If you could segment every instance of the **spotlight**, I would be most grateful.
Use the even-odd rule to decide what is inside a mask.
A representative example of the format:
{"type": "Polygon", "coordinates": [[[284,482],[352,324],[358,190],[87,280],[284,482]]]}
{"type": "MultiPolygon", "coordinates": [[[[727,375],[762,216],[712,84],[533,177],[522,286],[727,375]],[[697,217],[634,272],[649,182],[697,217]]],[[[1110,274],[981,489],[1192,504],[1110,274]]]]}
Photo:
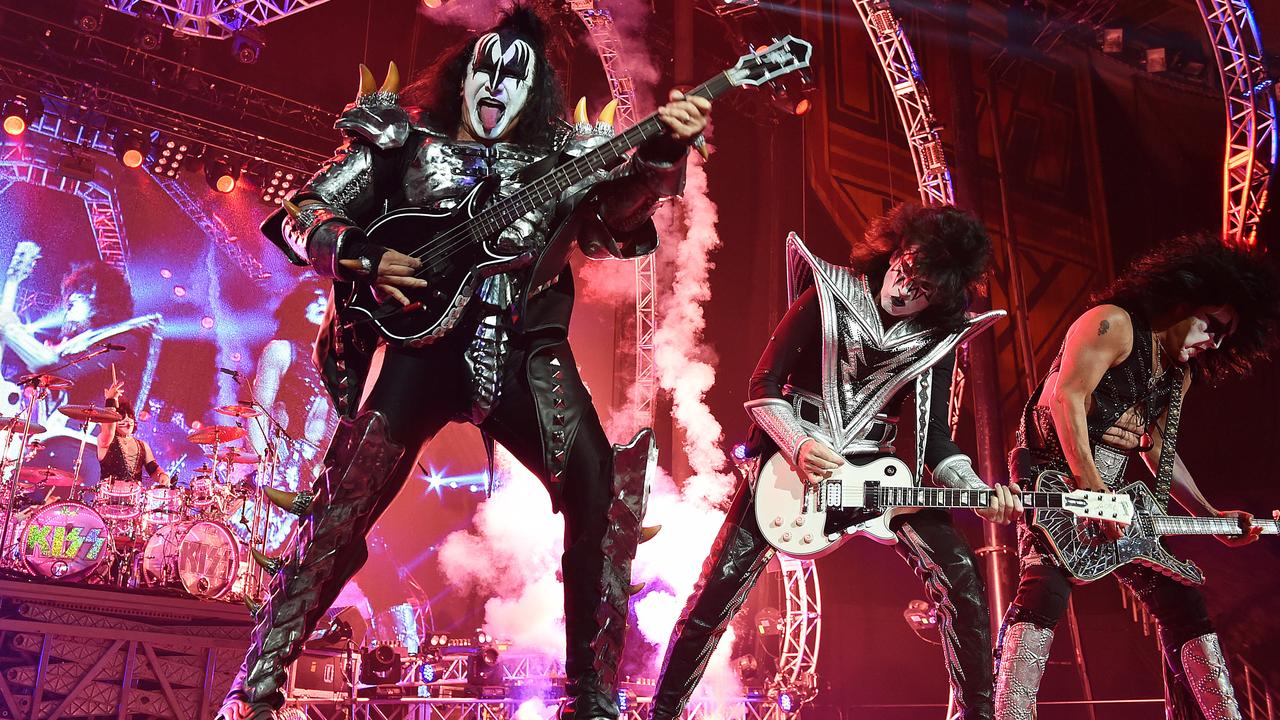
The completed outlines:
{"type": "Polygon", "coordinates": [[[152,133],[151,138],[150,166],[153,173],[171,178],[176,177],[184,160],[190,151],[189,141],[163,135],[159,131],[152,133]]]}
{"type": "Polygon", "coordinates": [[[735,669],[740,679],[744,684],[757,678],[759,667],[759,663],[757,659],[754,655],[744,655],[734,659],[731,663],[735,669]]]}
{"type": "Polygon", "coordinates": [[[239,167],[233,164],[228,156],[222,155],[211,159],[206,158],[204,170],[207,184],[213,189],[224,194],[233,192],[240,177],[241,171],[239,167]]]}
{"type": "Polygon", "coordinates": [[[81,0],[76,11],[74,21],[75,26],[82,31],[89,34],[96,34],[101,30],[104,19],[104,7],[96,0],[81,0]]]}
{"type": "Polygon", "coordinates": [[[427,684],[434,682],[437,678],[437,670],[434,664],[427,662],[423,662],[418,667],[417,674],[417,678],[420,683],[427,684]]]}
{"type": "Polygon", "coordinates": [[[1123,52],[1124,44],[1124,28],[1104,28],[1101,33],[1101,49],[1104,53],[1115,54],[1123,52]]]}
{"type": "Polygon", "coordinates": [[[258,61],[266,44],[265,37],[261,32],[254,28],[246,28],[234,33],[232,43],[232,55],[242,64],[251,65],[258,61]]]}
{"type": "Polygon", "coordinates": [[[783,621],[781,612],[777,608],[769,607],[765,607],[758,612],[755,617],[755,626],[759,635],[763,637],[776,637],[781,635],[783,621]]]}
{"type": "Polygon", "coordinates": [[[146,156],[148,141],[142,134],[132,130],[117,130],[113,143],[116,157],[121,164],[128,168],[137,168],[141,166],[146,156]]]}
{"type": "Polygon", "coordinates": [[[158,14],[148,13],[139,13],[139,26],[135,32],[133,43],[134,47],[145,52],[153,52],[159,49],[163,40],[164,25],[162,19],[158,14]]]}
{"type": "Polygon", "coordinates": [[[262,179],[262,193],[261,198],[264,202],[273,203],[278,203],[289,194],[296,179],[296,174],[292,171],[278,168],[271,172],[264,172],[262,179]]]}
{"type": "Polygon", "coordinates": [[[1145,64],[1147,72],[1154,73],[1165,72],[1168,68],[1167,61],[1166,48],[1150,48],[1146,50],[1146,62],[1145,64]]]}
{"type": "Polygon", "coordinates": [[[380,645],[375,648],[364,650],[361,654],[360,683],[367,685],[375,685],[394,684],[400,681],[403,668],[403,660],[395,649],[388,645],[380,645]]]}
{"type": "Polygon", "coordinates": [[[798,71],[786,77],[778,79],[770,83],[771,98],[775,106],[785,113],[798,116],[803,115],[811,109],[812,103],[809,97],[817,88],[806,71],[798,71]]]}
{"type": "Polygon", "coordinates": [[[776,703],[779,709],[786,714],[794,713],[800,707],[800,700],[792,691],[785,689],[778,692],[776,703]]]}
{"type": "Polygon", "coordinates": [[[500,684],[501,678],[501,670],[498,662],[499,654],[496,648],[491,646],[480,648],[469,660],[467,674],[467,682],[471,685],[493,685],[500,684]]]}
{"type": "Polygon", "coordinates": [[[38,96],[27,97],[15,97],[4,104],[3,112],[3,129],[10,136],[21,136],[29,126],[38,122],[44,111],[43,103],[38,96]]]}
{"type": "Polygon", "coordinates": [[[58,167],[58,173],[67,179],[86,182],[94,180],[96,169],[96,165],[92,159],[73,151],[72,153],[61,160],[58,167]]]}

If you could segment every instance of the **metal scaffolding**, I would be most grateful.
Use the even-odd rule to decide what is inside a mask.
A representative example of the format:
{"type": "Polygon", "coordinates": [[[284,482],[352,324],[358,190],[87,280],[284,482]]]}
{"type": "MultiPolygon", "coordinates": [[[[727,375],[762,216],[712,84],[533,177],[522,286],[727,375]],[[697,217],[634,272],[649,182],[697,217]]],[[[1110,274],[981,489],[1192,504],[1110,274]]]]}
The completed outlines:
{"type": "Polygon", "coordinates": [[[244,29],[263,26],[269,23],[323,4],[329,0],[108,0],[102,4],[108,8],[132,15],[154,17],[174,31],[201,37],[227,38],[244,29]]]}
{"type": "Polygon", "coordinates": [[[911,152],[921,198],[925,205],[954,205],[954,193],[950,174],[939,133],[939,125],[932,112],[930,97],[912,49],[897,17],[887,3],[876,0],[852,0],[863,21],[891,89],[911,152]]]}
{"type": "Polygon", "coordinates": [[[1227,134],[1224,164],[1223,199],[1224,216],[1222,229],[1224,241],[1254,245],[1257,226],[1267,201],[1266,189],[1277,160],[1276,100],[1274,80],[1267,72],[1264,53],[1254,16],[1248,0],[1196,0],[1217,59],[1227,118],[1227,134]]]}
{"type": "MultiPolygon", "coordinates": [[[[656,326],[656,282],[655,253],[650,253],[634,260],[636,300],[635,309],[635,389],[634,396],[642,425],[652,425],[654,420],[657,383],[654,341],[656,326]]],[[[595,45],[608,80],[612,96],[618,103],[615,120],[619,128],[629,127],[636,122],[635,98],[633,80],[621,56],[621,42],[608,9],[598,8],[594,0],[571,0],[570,7],[584,23],[595,45]]]]}

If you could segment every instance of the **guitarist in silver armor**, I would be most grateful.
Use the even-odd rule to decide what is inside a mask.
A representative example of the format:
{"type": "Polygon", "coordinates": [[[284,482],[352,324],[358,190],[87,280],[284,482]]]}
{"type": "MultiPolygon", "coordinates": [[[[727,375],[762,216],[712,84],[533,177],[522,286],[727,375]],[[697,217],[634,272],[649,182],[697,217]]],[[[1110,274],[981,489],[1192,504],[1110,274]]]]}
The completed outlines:
{"type": "MultiPolygon", "coordinates": [[[[772,336],[752,376],[746,408],[754,423],[748,453],[756,467],[775,452],[783,454],[801,476],[816,484],[845,462],[861,465],[894,452],[899,410],[907,393],[915,392],[916,420],[903,425],[915,444],[918,470],[930,467],[934,483],[946,487],[987,490],[969,460],[950,439],[947,408],[956,346],[999,320],[1003,310],[970,316],[965,309],[987,273],[991,257],[990,240],[978,219],[950,207],[926,208],[904,203],[872,222],[852,255],[852,269],[833,265],[814,257],[794,234],[788,241],[790,307],[772,336]]],[[[946,667],[963,718],[970,720],[992,716],[992,657],[985,587],[972,550],[952,524],[949,512],[933,509],[898,515],[890,524],[897,537],[896,551],[910,564],[937,606],[946,667]]],[[[652,704],[653,720],[672,720],[680,715],[705,671],[708,658],[773,554],[755,521],[751,485],[744,482],[737,490],[698,581],[673,632],[652,704]]],[[[992,522],[1008,523],[1021,509],[1016,486],[996,488],[991,507],[979,513],[992,522]]]]}
{"type": "MultiPolygon", "coordinates": [[[[1245,511],[1218,511],[1204,496],[1175,450],[1181,402],[1195,374],[1209,380],[1243,374],[1274,345],[1280,322],[1280,279],[1261,253],[1225,244],[1215,236],[1182,236],[1144,255],[1094,300],[1096,304],[1073,323],[1052,368],[1028,402],[1011,462],[1012,476],[1029,480],[1046,470],[1069,472],[1078,488],[1107,492],[1121,485],[1128,460],[1137,452],[1152,472],[1155,501],[1166,509],[1171,496],[1194,516],[1235,518],[1241,534],[1219,539],[1234,547],[1257,540],[1259,529],[1245,511]]],[[[1165,664],[1171,718],[1237,719],[1241,717],[1217,636],[1200,592],[1148,566],[1130,563],[1114,571],[1157,619],[1165,664]]],[[[1036,694],[1047,662],[1054,629],[1067,610],[1074,559],[1053,550],[1072,547],[1068,540],[1054,540],[1038,518],[1035,529],[1019,524],[1020,585],[1005,618],[998,649],[997,718],[1027,720],[1034,717],[1036,694]]],[[[1105,542],[1119,539],[1122,531],[1115,523],[1093,520],[1085,531],[1105,542]]]]}
{"type": "Polygon", "coordinates": [[[640,539],[647,471],[652,459],[652,432],[644,431],[627,447],[610,447],[566,341],[574,287],[567,260],[574,243],[591,258],[634,258],[654,251],[657,239],[651,216],[661,198],[681,192],[687,148],[706,126],[710,103],[675,93],[657,115],[665,130],[607,173],[586,180],[500,232],[501,245],[529,251],[530,264],[486,278],[451,331],[421,348],[380,342],[373,325],[355,320],[344,310],[353,288],[373,287],[380,296],[410,304],[402,291],[424,287],[418,259],[372,243],[363,229],[388,210],[413,206],[437,210],[455,207],[483,180],[497,181],[499,196],[507,196],[566,156],[576,156],[613,133],[609,122],[567,124],[559,118],[565,106],[555,73],[547,58],[542,22],[532,11],[517,6],[492,29],[456,48],[400,94],[394,64],[380,90],[363,67],[360,94],[336,122],[347,138],[335,156],[263,228],[297,265],[308,265],[335,284],[326,322],[317,341],[317,360],[341,420],[328,451],[314,497],[299,494],[290,505],[307,518],[295,556],[287,560],[276,577],[242,670],[220,712],[223,718],[266,718],[282,705],[286,670],[326,608],[369,556],[364,537],[411,474],[419,448],[448,422],[473,422],[491,442],[498,441],[543,481],[566,522],[563,562],[566,626],[567,717],[617,718],[616,672],[626,625],[631,562],[640,539]],[[370,370],[377,349],[381,367],[370,370]]]}

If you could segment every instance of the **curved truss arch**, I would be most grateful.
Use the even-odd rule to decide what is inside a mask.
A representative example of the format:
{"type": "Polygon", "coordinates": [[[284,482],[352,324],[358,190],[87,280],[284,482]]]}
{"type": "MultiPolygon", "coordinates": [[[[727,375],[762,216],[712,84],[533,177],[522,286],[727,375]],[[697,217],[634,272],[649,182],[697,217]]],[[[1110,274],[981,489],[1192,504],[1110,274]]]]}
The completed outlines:
{"type": "Polygon", "coordinates": [[[930,97],[914,53],[893,10],[883,0],[852,0],[862,19],[890,87],[910,149],[922,202],[926,205],[954,205],[954,190],[939,131],[939,126],[933,114],[930,97]]]}
{"type": "Polygon", "coordinates": [[[1223,197],[1223,236],[1225,241],[1253,245],[1256,241],[1257,226],[1267,202],[1267,185],[1276,166],[1278,145],[1274,80],[1267,72],[1262,45],[1253,12],[1247,0],[1197,0],[1217,61],[1227,117],[1227,134],[1224,164],[1223,197]]]}

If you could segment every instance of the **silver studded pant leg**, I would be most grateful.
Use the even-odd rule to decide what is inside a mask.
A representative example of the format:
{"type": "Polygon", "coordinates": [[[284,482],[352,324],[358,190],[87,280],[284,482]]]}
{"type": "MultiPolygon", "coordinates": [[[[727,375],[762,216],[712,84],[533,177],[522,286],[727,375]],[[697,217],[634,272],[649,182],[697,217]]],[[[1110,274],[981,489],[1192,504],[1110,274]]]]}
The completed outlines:
{"type": "Polygon", "coordinates": [[[1232,685],[1228,666],[1216,633],[1211,633],[1187,641],[1180,647],[1180,657],[1188,687],[1206,720],[1241,720],[1242,716],[1232,685]]]}
{"type": "Polygon", "coordinates": [[[995,719],[1000,720],[1034,720],[1037,694],[1048,661],[1053,632],[1053,628],[1045,628],[1030,622],[1019,622],[1009,623],[1006,617],[1006,624],[1001,628],[995,688],[995,719]]]}

